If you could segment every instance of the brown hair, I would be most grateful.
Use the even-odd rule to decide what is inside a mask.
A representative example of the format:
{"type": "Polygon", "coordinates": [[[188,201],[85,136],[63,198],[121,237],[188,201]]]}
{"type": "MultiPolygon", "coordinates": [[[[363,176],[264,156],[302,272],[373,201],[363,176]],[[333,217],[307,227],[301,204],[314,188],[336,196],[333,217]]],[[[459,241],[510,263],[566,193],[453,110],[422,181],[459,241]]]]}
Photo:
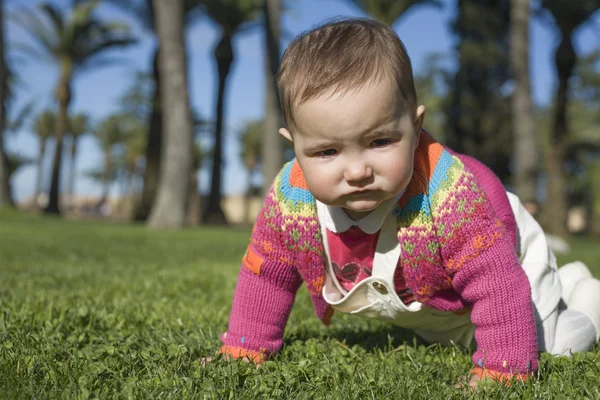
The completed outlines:
{"type": "Polygon", "coordinates": [[[398,89],[397,96],[403,111],[412,110],[416,107],[417,100],[410,59],[403,44],[397,35],[388,25],[376,20],[364,18],[330,20],[298,36],[289,44],[284,53],[278,75],[278,84],[281,104],[286,124],[290,130],[294,124],[293,108],[305,102],[318,97],[326,92],[332,94],[340,92],[344,93],[383,78],[387,80],[398,89]]]}

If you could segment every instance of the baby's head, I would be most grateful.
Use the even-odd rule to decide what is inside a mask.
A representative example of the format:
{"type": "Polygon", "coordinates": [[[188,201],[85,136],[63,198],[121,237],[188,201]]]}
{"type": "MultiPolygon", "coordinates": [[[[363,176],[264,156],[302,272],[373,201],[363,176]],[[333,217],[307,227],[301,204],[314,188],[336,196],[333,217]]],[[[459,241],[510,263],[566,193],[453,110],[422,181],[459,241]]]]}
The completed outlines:
{"type": "Polygon", "coordinates": [[[375,208],[383,201],[396,196],[404,190],[412,175],[414,153],[417,146],[425,108],[418,105],[410,60],[403,44],[390,27],[378,21],[367,19],[344,19],[326,23],[301,35],[292,41],[284,53],[278,77],[279,93],[287,129],[283,127],[279,132],[293,143],[297,158],[303,171],[309,188],[316,198],[326,204],[343,207],[351,217],[359,218],[375,208]]]}

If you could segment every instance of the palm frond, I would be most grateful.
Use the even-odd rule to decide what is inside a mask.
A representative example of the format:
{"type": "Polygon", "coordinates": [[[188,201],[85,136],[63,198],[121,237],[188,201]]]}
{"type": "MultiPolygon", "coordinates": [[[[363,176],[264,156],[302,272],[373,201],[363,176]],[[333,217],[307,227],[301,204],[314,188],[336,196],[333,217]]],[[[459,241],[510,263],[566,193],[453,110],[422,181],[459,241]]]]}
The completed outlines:
{"type": "Polygon", "coordinates": [[[364,0],[349,0],[364,12],[372,17],[390,25],[397,21],[410,9],[416,6],[433,6],[439,8],[443,7],[441,1],[437,0],[364,0]]]}
{"type": "Polygon", "coordinates": [[[572,34],[577,28],[585,23],[594,15],[596,11],[600,10],[600,1],[596,0],[572,0],[568,1],[542,0],[541,5],[544,9],[548,10],[554,19],[556,25],[562,34],[572,34]]]}
{"type": "Polygon", "coordinates": [[[151,0],[105,0],[114,5],[132,17],[136,19],[143,29],[154,34],[156,32],[154,22],[154,8],[151,0]]]}
{"type": "Polygon", "coordinates": [[[184,10],[184,29],[190,28],[193,24],[195,22],[199,20],[200,16],[204,15],[204,11],[202,7],[202,2],[199,0],[183,0],[184,10]]]}
{"type": "Polygon", "coordinates": [[[84,24],[91,19],[92,12],[94,11],[99,4],[100,1],[94,0],[75,3],[71,9],[69,25],[76,27],[84,24]]]}
{"type": "Polygon", "coordinates": [[[84,113],[80,113],[70,117],[68,123],[68,129],[67,131],[72,137],[77,138],[86,133],[90,131],[90,119],[88,115],[84,113]]]}
{"type": "Polygon", "coordinates": [[[59,33],[49,28],[43,18],[37,15],[33,10],[23,7],[20,11],[9,14],[9,19],[17,25],[28,32],[30,38],[34,41],[36,45],[42,48],[46,53],[53,54],[60,41],[59,33]]]}
{"type": "Polygon", "coordinates": [[[7,155],[8,173],[9,177],[13,175],[18,169],[24,166],[31,164],[34,160],[20,154],[14,153],[8,153],[7,155]]]}
{"type": "Polygon", "coordinates": [[[203,6],[204,12],[222,28],[224,35],[231,35],[238,31],[243,25],[255,19],[259,16],[262,9],[262,1],[256,0],[200,0],[203,6]]]}
{"type": "Polygon", "coordinates": [[[107,117],[99,122],[97,126],[93,131],[94,136],[97,138],[104,152],[110,152],[115,145],[125,142],[131,133],[131,119],[129,116],[122,114],[114,114],[107,117]]]}
{"type": "Polygon", "coordinates": [[[22,42],[14,42],[10,44],[11,49],[16,51],[18,53],[25,55],[29,58],[47,62],[51,62],[53,59],[51,54],[47,52],[41,50],[41,49],[22,42]]]}
{"type": "Polygon", "coordinates": [[[119,56],[111,56],[99,53],[95,56],[86,58],[83,62],[78,64],[78,69],[77,67],[76,74],[85,72],[89,72],[109,67],[118,66],[124,66],[133,65],[133,60],[127,59],[123,57],[119,56]]]}
{"type": "Polygon", "coordinates": [[[25,104],[21,108],[17,113],[14,119],[8,121],[6,128],[8,131],[13,132],[20,130],[26,123],[29,119],[33,113],[37,105],[37,99],[32,99],[25,104]]]}
{"type": "Polygon", "coordinates": [[[136,40],[133,38],[108,38],[101,42],[92,45],[86,49],[86,59],[97,55],[109,49],[114,49],[120,47],[125,47],[136,43],[136,40]]]}
{"type": "Polygon", "coordinates": [[[33,125],[32,130],[42,141],[50,137],[54,136],[55,128],[55,123],[56,115],[53,111],[49,110],[45,110],[35,119],[33,125]]]}
{"type": "Polygon", "coordinates": [[[56,32],[61,32],[64,30],[65,24],[64,18],[62,13],[59,7],[52,3],[44,3],[40,5],[40,8],[43,12],[53,24],[53,30],[56,32]]]}

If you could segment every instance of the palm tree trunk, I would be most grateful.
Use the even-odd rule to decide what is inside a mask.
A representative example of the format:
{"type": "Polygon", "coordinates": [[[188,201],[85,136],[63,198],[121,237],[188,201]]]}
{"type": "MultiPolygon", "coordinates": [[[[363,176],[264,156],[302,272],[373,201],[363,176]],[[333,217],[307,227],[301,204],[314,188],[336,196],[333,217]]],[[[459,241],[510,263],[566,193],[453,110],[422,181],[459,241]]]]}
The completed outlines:
{"type": "Polygon", "coordinates": [[[198,184],[197,171],[193,169],[190,175],[190,183],[188,203],[188,210],[187,221],[190,226],[196,226],[199,224],[201,212],[201,204],[200,197],[198,191],[198,184]]]}
{"type": "Polygon", "coordinates": [[[70,208],[74,207],[75,188],[76,166],[77,142],[77,138],[73,137],[73,141],[71,151],[70,163],[69,180],[69,206],[70,208]]]}
{"type": "Polygon", "coordinates": [[[538,172],[537,167],[538,162],[536,133],[534,127],[529,70],[529,34],[530,0],[512,0],[511,9],[511,62],[514,76],[516,83],[512,101],[513,143],[515,162],[515,183],[518,194],[522,202],[534,201],[536,197],[538,172]]]}
{"type": "Polygon", "coordinates": [[[3,1],[0,0],[0,208],[7,206],[13,206],[14,204],[12,197],[10,185],[10,179],[8,167],[8,161],[4,144],[4,136],[6,116],[4,112],[4,107],[6,103],[5,92],[6,77],[4,65],[4,24],[3,1]]]}
{"type": "Polygon", "coordinates": [[[160,173],[161,159],[162,135],[162,131],[161,88],[161,74],[159,66],[159,62],[160,44],[155,51],[153,62],[153,68],[154,90],[152,105],[152,109],[148,126],[148,137],[146,151],[146,165],[144,170],[142,191],[140,203],[137,207],[135,218],[136,221],[145,221],[148,217],[155,201],[160,173]]]}
{"type": "Polygon", "coordinates": [[[0,126],[0,209],[7,206],[11,207],[15,205],[12,196],[10,184],[10,177],[9,173],[8,160],[5,150],[4,145],[4,136],[3,132],[4,128],[0,126]]]}
{"type": "Polygon", "coordinates": [[[266,45],[265,52],[265,118],[262,145],[263,172],[264,182],[262,191],[263,197],[267,193],[272,183],[283,164],[283,138],[278,134],[278,130],[282,125],[282,121],[278,97],[278,92],[275,78],[279,67],[280,11],[280,0],[264,0],[265,30],[266,45]]]}
{"type": "Polygon", "coordinates": [[[35,197],[36,205],[42,190],[43,174],[43,159],[45,154],[46,140],[48,139],[40,138],[39,153],[37,164],[36,188],[35,193],[35,197]]]}
{"type": "Polygon", "coordinates": [[[559,83],[556,98],[556,105],[551,147],[547,159],[546,167],[548,172],[548,198],[546,219],[548,223],[548,230],[552,233],[563,237],[567,235],[568,191],[565,170],[565,160],[569,142],[569,134],[566,115],[568,101],[569,81],[576,63],[576,56],[571,39],[571,32],[563,32],[563,37],[556,52],[555,58],[558,74],[559,83]]]}
{"type": "Polygon", "coordinates": [[[148,226],[153,228],[182,227],[186,222],[189,187],[189,176],[192,168],[193,136],[192,119],[188,89],[187,66],[187,61],[184,37],[183,5],[182,1],[162,0],[154,0],[155,16],[160,45],[159,65],[162,76],[162,108],[165,121],[163,138],[165,146],[161,161],[161,170],[156,202],[151,211],[148,221],[148,226]]]}
{"type": "Polygon", "coordinates": [[[70,84],[71,70],[70,65],[64,64],[61,76],[57,89],[56,95],[59,103],[59,112],[56,121],[56,126],[55,130],[56,136],[56,144],[49,198],[48,204],[44,212],[52,214],[60,214],[59,196],[60,186],[60,176],[62,160],[63,138],[67,128],[68,118],[68,109],[71,98],[71,91],[70,84]]]}
{"type": "Polygon", "coordinates": [[[244,215],[243,220],[247,223],[251,223],[250,217],[252,197],[253,197],[253,188],[252,179],[254,175],[255,165],[253,161],[246,164],[248,173],[247,184],[247,189],[245,194],[244,209],[244,215]]]}
{"type": "Polygon", "coordinates": [[[213,162],[211,184],[211,189],[208,201],[203,217],[203,222],[207,224],[217,224],[222,225],[227,223],[225,215],[221,207],[221,179],[222,157],[223,147],[222,143],[223,139],[222,129],[224,117],[224,99],[227,79],[230,68],[233,61],[233,51],[231,41],[231,36],[224,34],[214,51],[218,66],[218,87],[216,107],[216,116],[215,139],[213,154],[213,162]]]}
{"type": "Polygon", "coordinates": [[[110,192],[111,179],[112,171],[111,173],[112,168],[111,155],[109,150],[106,150],[104,157],[105,161],[103,183],[103,193],[102,198],[100,202],[101,204],[105,203],[108,199],[110,192]]]}

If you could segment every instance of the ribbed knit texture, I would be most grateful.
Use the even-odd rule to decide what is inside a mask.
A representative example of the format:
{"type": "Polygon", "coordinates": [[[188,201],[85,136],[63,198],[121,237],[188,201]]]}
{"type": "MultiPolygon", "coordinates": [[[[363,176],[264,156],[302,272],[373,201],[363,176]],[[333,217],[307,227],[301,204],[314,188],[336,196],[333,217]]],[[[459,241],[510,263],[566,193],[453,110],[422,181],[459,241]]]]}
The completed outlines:
{"type": "MultiPolygon", "coordinates": [[[[397,220],[398,236],[402,248],[401,265],[407,285],[415,295],[415,299],[432,308],[447,311],[459,311],[472,307],[471,319],[476,328],[477,349],[472,358],[476,366],[504,373],[527,373],[537,369],[537,338],[529,282],[516,257],[514,235],[509,235],[482,188],[493,193],[493,199],[504,211],[508,200],[499,195],[504,189],[490,171],[474,160],[468,161],[475,166],[476,177],[462,161],[424,132],[416,152],[413,177],[404,194],[392,211],[397,220]]],[[[333,311],[320,294],[325,281],[324,254],[314,198],[308,190],[298,162],[294,161],[285,165],[268,194],[253,231],[251,241],[239,278],[234,297],[228,332],[221,337],[225,348],[241,348],[270,354],[281,349],[283,333],[298,287],[304,280],[310,293],[317,316],[327,323],[333,311]]]]}

